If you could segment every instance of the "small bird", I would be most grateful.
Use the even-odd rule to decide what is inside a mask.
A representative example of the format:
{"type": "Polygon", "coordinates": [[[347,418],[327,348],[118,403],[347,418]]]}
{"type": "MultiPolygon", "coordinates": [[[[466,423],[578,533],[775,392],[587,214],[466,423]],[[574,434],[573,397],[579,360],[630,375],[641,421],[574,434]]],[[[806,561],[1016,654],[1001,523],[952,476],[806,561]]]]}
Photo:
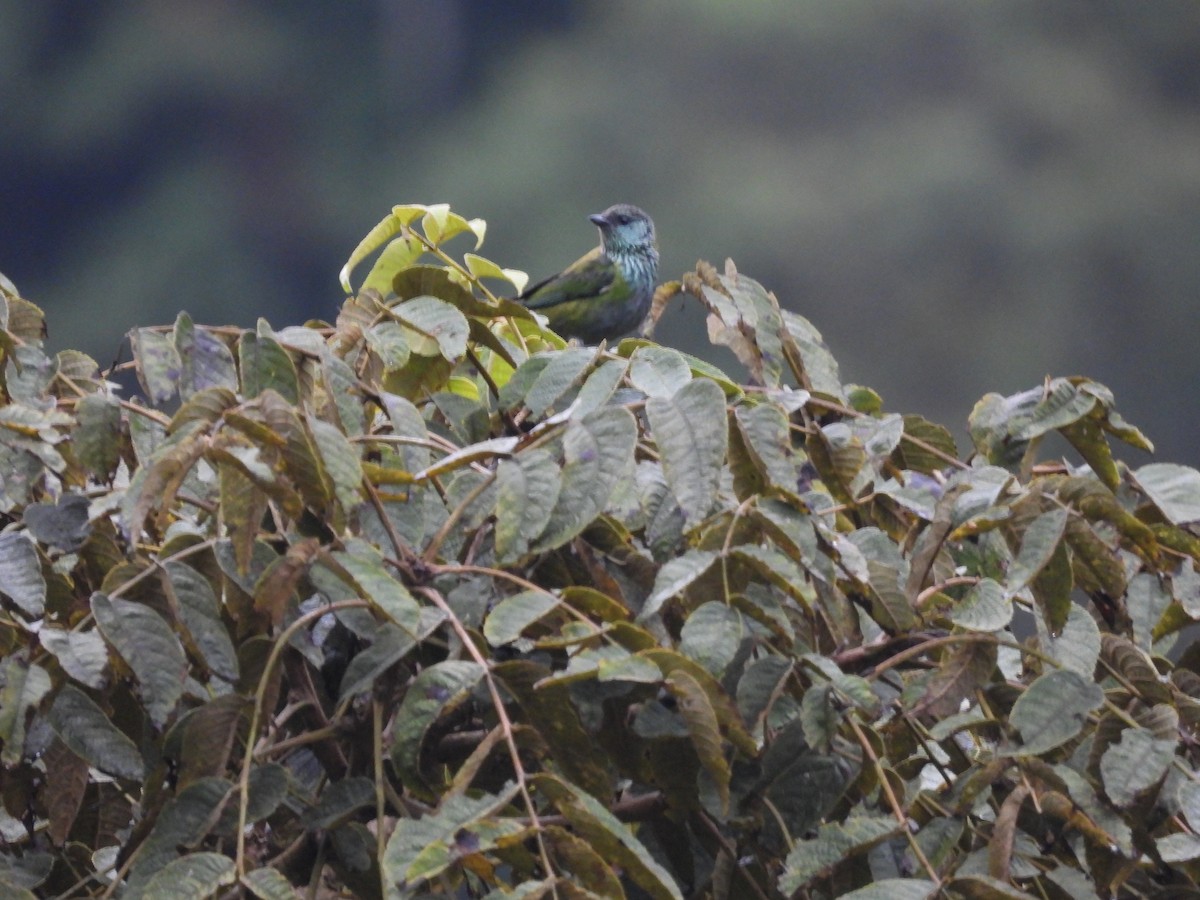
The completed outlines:
{"type": "Polygon", "coordinates": [[[525,306],[546,316],[551,329],[561,335],[589,344],[623,336],[640,325],[648,312],[654,292],[659,258],[653,221],[643,210],[629,204],[618,204],[588,218],[599,228],[601,244],[560,273],[527,288],[518,298],[525,306]]]}

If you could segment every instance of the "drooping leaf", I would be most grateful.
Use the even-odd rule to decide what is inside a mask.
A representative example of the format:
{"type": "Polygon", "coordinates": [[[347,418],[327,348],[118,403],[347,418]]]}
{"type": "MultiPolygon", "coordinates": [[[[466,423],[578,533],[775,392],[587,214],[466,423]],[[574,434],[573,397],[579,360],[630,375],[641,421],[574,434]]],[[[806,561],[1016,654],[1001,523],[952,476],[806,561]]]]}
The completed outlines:
{"type": "Polygon", "coordinates": [[[584,729],[566,684],[548,680],[549,670],[534,662],[526,660],[511,660],[495,665],[494,672],[517,701],[525,718],[536,728],[548,745],[557,767],[579,789],[596,796],[608,796],[612,790],[612,777],[605,758],[593,737],[584,729]]]}
{"type": "Polygon", "coordinates": [[[1180,525],[1200,520],[1200,471],[1190,467],[1171,463],[1151,463],[1136,470],[1133,475],[1141,489],[1167,520],[1174,524],[1180,525]]]}
{"type": "Polygon", "coordinates": [[[1122,732],[1120,741],[1108,747],[1100,761],[1100,771],[1105,793],[1119,807],[1129,807],[1140,793],[1152,787],[1165,776],[1175,754],[1177,740],[1170,738],[1159,738],[1146,728],[1128,728],[1122,732]]]}
{"type": "Polygon", "coordinates": [[[915,709],[940,718],[958,711],[963,700],[973,695],[975,691],[988,683],[996,666],[997,649],[995,644],[987,641],[972,641],[955,645],[945,656],[929,680],[925,695],[915,709]]]}
{"type": "Polygon", "coordinates": [[[108,648],[97,629],[81,631],[71,631],[43,626],[38,635],[43,647],[54,656],[69,676],[86,687],[101,688],[105,684],[108,665],[108,648]]]}
{"type": "Polygon", "coordinates": [[[1038,516],[1024,530],[1019,551],[1009,570],[1006,589],[1009,594],[1015,594],[1029,584],[1050,561],[1058,547],[1063,535],[1069,513],[1066,509],[1056,508],[1038,516]]]}
{"type": "Polygon", "coordinates": [[[1006,628],[1012,618],[1014,610],[1011,597],[1006,595],[1001,585],[988,577],[973,585],[963,598],[948,614],[954,624],[973,631],[994,632],[1006,628]]]}
{"type": "Polygon", "coordinates": [[[141,780],[146,772],[143,760],[133,741],[114,726],[107,715],[85,694],[68,684],[60,689],[47,715],[48,721],[65,745],[95,768],[119,778],[141,780]]]}
{"type": "Polygon", "coordinates": [[[547,796],[571,824],[573,831],[584,839],[605,859],[619,866],[633,882],[655,900],[682,900],[682,895],[673,878],[653,857],[628,826],[624,825],[602,804],[589,794],[550,774],[538,774],[532,779],[538,791],[547,796]]]}
{"type": "Polygon", "coordinates": [[[46,596],[46,585],[36,547],[27,537],[18,532],[10,531],[0,535],[0,594],[9,598],[11,602],[29,618],[40,618],[43,613],[46,596]]]}
{"type": "Polygon", "coordinates": [[[219,892],[219,889],[234,883],[237,879],[234,861],[225,855],[211,852],[197,852],[182,857],[168,864],[145,885],[143,896],[150,898],[166,897],[202,900],[219,892]]]}
{"type": "Polygon", "coordinates": [[[654,346],[646,346],[636,349],[630,359],[629,378],[634,387],[643,392],[647,397],[670,398],[681,388],[692,379],[690,367],[682,354],[670,348],[654,346]]]}
{"type": "Polygon", "coordinates": [[[139,381],[152,403],[161,404],[171,399],[178,390],[182,364],[175,346],[169,336],[155,329],[142,328],[133,330],[130,335],[139,381]]]}
{"type": "Polygon", "coordinates": [[[514,561],[527,552],[530,542],[543,532],[549,522],[561,489],[560,470],[552,455],[546,450],[534,448],[500,462],[496,470],[496,515],[495,538],[497,555],[503,561],[514,561]]]}
{"type": "Polygon", "coordinates": [[[191,640],[207,666],[213,673],[230,682],[236,682],[238,677],[237,657],[229,632],[222,619],[218,599],[209,581],[185,563],[172,561],[165,565],[166,574],[178,605],[179,614],[190,635],[191,640]]]}
{"type": "Polygon", "coordinates": [[[118,598],[110,598],[99,591],[91,596],[91,610],[106,641],[111,644],[137,677],[146,711],[152,722],[161,727],[171,714],[182,696],[187,664],[183,648],[171,628],[158,613],[144,604],[118,598]]]}
{"type": "Polygon", "coordinates": [[[298,900],[299,895],[288,880],[275,868],[265,866],[247,873],[239,882],[261,900],[298,900]]]}
{"type": "MultiPolygon", "coordinates": [[[[893,835],[899,827],[894,819],[883,816],[855,816],[845,821],[821,826],[816,838],[798,841],[787,855],[784,872],[779,881],[780,889],[789,894],[798,890],[822,872],[830,870],[855,854],[860,853],[893,835]]],[[[881,899],[885,896],[919,896],[914,894],[904,894],[902,888],[900,894],[878,895],[881,899]]],[[[876,883],[894,886],[905,882],[893,881],[876,883]]]]}
{"type": "Polygon", "coordinates": [[[79,424],[74,436],[75,453],[80,462],[95,479],[107,482],[114,474],[121,457],[122,441],[122,429],[121,408],[116,399],[98,393],[87,395],[79,400],[74,410],[79,424]]]}
{"type": "Polygon", "coordinates": [[[428,345],[420,342],[410,344],[413,352],[425,356],[441,355],[445,360],[456,361],[465,354],[470,329],[466,317],[454,306],[434,296],[420,296],[395,305],[391,308],[393,315],[404,325],[412,331],[428,340],[428,345]]]}
{"type": "Polygon", "coordinates": [[[362,543],[357,543],[345,550],[332,553],[331,557],[346,574],[351,584],[359,591],[360,595],[397,625],[411,633],[416,633],[420,618],[420,607],[405,585],[391,574],[385,567],[377,550],[362,543]]]}
{"type": "Polygon", "coordinates": [[[677,669],[666,678],[665,686],[677,700],[677,708],[687,727],[692,744],[703,767],[710,777],[716,789],[722,815],[727,814],[730,800],[730,787],[731,769],[725,757],[716,714],[704,689],[697,680],[682,669],[677,669]]]}
{"type": "Polygon", "coordinates": [[[0,761],[9,766],[15,765],[24,753],[27,713],[34,707],[50,692],[52,684],[49,674],[39,665],[31,664],[23,653],[6,656],[0,663],[0,724],[0,737],[4,742],[3,752],[0,756],[0,761]]]}
{"type": "Polygon", "coordinates": [[[673,597],[678,595],[688,586],[704,575],[717,559],[717,554],[703,550],[689,550],[681,556],[669,561],[662,566],[656,575],[653,589],[647,598],[638,616],[638,620],[642,621],[659,612],[666,602],[673,597]]]}
{"type": "Polygon", "coordinates": [[[525,395],[524,402],[534,420],[540,419],[572,388],[580,384],[585,374],[598,356],[594,349],[580,348],[556,353],[547,365],[541,370],[525,395]]]}
{"type": "Polygon", "coordinates": [[[662,458],[663,469],[668,483],[683,512],[688,527],[693,527],[706,518],[715,500],[728,443],[728,432],[725,426],[725,405],[724,394],[717,385],[706,379],[700,379],[684,384],[671,398],[652,397],[647,401],[646,412],[662,458]]]}
{"type": "Polygon", "coordinates": [[[464,702],[483,675],[483,669],[475,662],[447,660],[425,669],[413,679],[396,715],[392,731],[392,745],[391,756],[393,764],[409,789],[428,796],[429,790],[421,773],[420,754],[427,731],[437,718],[464,702]]]}
{"type": "Polygon", "coordinates": [[[278,394],[289,404],[294,406],[299,403],[299,392],[298,375],[295,364],[286,350],[269,333],[257,333],[248,331],[242,335],[238,348],[242,393],[246,398],[253,398],[269,390],[278,394]]]}
{"type": "Polygon", "coordinates": [[[1036,679],[1014,704],[1009,721],[1021,733],[1022,743],[1015,750],[1024,755],[1039,755],[1075,738],[1084,729],[1088,714],[1103,704],[1104,695],[1099,686],[1074,671],[1063,669],[1049,672],[1036,679]]]}
{"type": "Polygon", "coordinates": [[[548,522],[532,549],[538,551],[554,549],[579,534],[606,506],[620,478],[628,471],[632,461],[637,432],[633,416],[624,408],[607,406],[569,422],[563,437],[564,464],[562,468],[562,482],[558,497],[548,522]]]}
{"type": "Polygon", "coordinates": [[[504,599],[490,611],[484,625],[483,632],[485,637],[492,646],[500,646],[512,642],[519,638],[524,630],[557,607],[560,602],[559,598],[545,591],[526,590],[504,599]]]}
{"type": "Polygon", "coordinates": [[[454,796],[447,798],[436,812],[418,819],[405,817],[399,820],[387,844],[381,863],[384,879],[394,888],[407,892],[467,857],[519,842],[530,827],[519,819],[498,815],[517,793],[516,785],[511,785],[499,795],[483,794],[476,797],[454,796]]]}

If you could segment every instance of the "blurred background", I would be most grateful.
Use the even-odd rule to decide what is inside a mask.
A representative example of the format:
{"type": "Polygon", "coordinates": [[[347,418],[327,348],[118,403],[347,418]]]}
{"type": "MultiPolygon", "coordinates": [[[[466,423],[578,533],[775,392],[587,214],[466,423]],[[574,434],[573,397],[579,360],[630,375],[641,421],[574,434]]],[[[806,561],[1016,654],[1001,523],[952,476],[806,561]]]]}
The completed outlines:
{"type": "MultiPolygon", "coordinates": [[[[261,315],[277,327],[335,315],[341,299],[336,273],[359,238],[398,202],[441,202],[490,224],[483,255],[538,278],[558,270],[598,241],[585,216],[617,201],[642,205],[658,222],[663,278],[730,257],[823,331],[846,380],[874,386],[892,411],[917,411],[962,432],[973,403],[988,390],[1009,393],[1039,384],[1046,375],[1088,374],[1113,388],[1121,411],[1156,442],[1160,458],[1200,466],[1200,4],[1192,0],[1009,0],[1005,2],[837,0],[526,0],[357,0],[238,3],[215,0],[0,0],[0,270],[48,312],[53,348],[82,348],[107,365],[133,326],[171,322],[182,308],[202,323],[251,325],[261,315]]],[[[656,339],[727,365],[730,359],[707,351],[701,314],[677,302],[662,321],[656,339]]]]}

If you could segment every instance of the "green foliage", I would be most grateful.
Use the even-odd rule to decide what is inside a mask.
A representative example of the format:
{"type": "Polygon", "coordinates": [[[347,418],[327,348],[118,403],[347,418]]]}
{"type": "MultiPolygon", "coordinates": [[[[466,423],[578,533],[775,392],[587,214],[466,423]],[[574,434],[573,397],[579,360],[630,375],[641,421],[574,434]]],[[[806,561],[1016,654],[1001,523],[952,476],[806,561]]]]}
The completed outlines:
{"type": "Polygon", "coordinates": [[[94,363],[75,353],[45,354],[41,313],[10,291],[3,293],[0,534],[0,763],[4,768],[0,885],[12,896],[212,896],[238,885],[248,895],[282,898],[321,881],[357,896],[764,897],[1060,897],[1148,893],[1200,877],[1200,793],[1193,733],[1200,720],[1200,654],[1174,641],[1200,614],[1200,472],[1159,462],[1130,471],[1114,458],[1110,442],[1149,443],[1117,414],[1109,391],[1086,378],[1058,378],[1012,397],[985,396],[970,417],[975,453],[961,462],[947,430],[916,416],[889,415],[872,390],[844,383],[818,332],[750,278],[704,265],[660,289],[659,304],[682,291],[706,306],[711,334],[747,367],[743,383],[675,350],[632,338],[612,348],[571,348],[488,284],[522,278],[470,253],[461,263],[442,245],[484,227],[439,207],[398,207],[356,250],[347,268],[385,248],[334,324],[246,331],[198,326],[182,313],[173,326],[136,331],[133,366],[149,401],[122,401],[94,363]],[[1058,433],[1083,463],[1040,459],[1044,439],[1058,433]]]}

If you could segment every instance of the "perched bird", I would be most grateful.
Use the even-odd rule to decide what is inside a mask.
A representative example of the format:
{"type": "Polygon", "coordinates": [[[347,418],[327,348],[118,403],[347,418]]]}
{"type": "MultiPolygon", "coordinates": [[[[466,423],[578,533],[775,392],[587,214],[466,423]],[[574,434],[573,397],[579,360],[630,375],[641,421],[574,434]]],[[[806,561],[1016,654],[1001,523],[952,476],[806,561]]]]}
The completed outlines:
{"type": "Polygon", "coordinates": [[[588,218],[599,228],[601,244],[560,273],[527,288],[518,299],[529,308],[547,316],[551,329],[563,336],[591,344],[625,335],[640,325],[648,312],[654,292],[658,263],[654,224],[646,213],[632,205],[618,204],[588,218]]]}

